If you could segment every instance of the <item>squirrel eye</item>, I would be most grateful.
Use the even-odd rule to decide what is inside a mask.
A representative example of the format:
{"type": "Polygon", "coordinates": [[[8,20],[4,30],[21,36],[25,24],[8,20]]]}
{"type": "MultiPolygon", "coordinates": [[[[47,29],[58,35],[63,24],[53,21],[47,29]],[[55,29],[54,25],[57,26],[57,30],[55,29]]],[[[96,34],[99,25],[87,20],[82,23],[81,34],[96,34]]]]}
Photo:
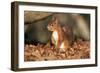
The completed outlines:
{"type": "Polygon", "coordinates": [[[50,25],[53,26],[53,24],[50,25]]]}

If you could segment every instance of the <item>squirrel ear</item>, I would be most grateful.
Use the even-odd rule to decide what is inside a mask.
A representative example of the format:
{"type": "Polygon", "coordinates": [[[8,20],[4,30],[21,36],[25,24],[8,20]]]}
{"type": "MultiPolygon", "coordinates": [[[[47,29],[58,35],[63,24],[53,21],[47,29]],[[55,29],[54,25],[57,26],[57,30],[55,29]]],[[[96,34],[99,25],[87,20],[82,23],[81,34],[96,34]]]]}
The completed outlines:
{"type": "Polygon", "coordinates": [[[55,15],[54,17],[53,15],[52,20],[55,21],[56,19],[55,15]]]}
{"type": "Polygon", "coordinates": [[[55,20],[55,23],[58,23],[57,17],[55,20]]]}
{"type": "Polygon", "coordinates": [[[57,23],[58,23],[58,20],[56,16],[54,15],[52,19],[54,21],[57,23]]]}

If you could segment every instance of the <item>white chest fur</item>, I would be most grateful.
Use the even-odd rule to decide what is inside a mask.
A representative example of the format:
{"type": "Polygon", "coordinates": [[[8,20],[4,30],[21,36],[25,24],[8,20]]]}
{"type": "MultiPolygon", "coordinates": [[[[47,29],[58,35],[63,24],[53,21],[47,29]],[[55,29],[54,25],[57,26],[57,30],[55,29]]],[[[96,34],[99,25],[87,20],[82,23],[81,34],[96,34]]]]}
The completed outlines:
{"type": "Polygon", "coordinates": [[[53,38],[57,45],[58,38],[58,34],[57,31],[54,31],[52,35],[53,38]]]}

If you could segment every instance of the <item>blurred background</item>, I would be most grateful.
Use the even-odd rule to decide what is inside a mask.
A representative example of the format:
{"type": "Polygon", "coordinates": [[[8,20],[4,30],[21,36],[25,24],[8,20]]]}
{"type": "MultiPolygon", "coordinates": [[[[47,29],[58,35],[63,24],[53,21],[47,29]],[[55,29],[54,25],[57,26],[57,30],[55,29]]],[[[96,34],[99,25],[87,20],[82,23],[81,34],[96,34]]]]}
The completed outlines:
{"type": "Polygon", "coordinates": [[[44,12],[28,11],[24,11],[24,22],[25,26],[24,24],[25,38],[25,42],[27,45],[28,43],[31,44],[35,43],[33,44],[41,43],[45,44],[49,42],[50,41],[52,32],[48,31],[47,26],[51,20],[53,16],[56,16],[60,24],[66,26],[71,26],[69,27],[73,30],[73,34],[72,36],[76,38],[80,38],[84,40],[88,40],[89,42],[90,38],[90,15],[88,14],[82,14],[66,13],[58,13],[44,12]]]}

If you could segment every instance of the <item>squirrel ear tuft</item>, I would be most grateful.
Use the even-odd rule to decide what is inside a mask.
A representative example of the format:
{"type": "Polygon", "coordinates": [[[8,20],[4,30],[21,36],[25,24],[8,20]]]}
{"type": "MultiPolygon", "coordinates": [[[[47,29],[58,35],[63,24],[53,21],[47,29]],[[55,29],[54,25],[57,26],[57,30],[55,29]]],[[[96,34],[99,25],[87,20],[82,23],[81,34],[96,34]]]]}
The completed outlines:
{"type": "Polygon", "coordinates": [[[56,20],[56,16],[53,16],[52,19],[54,22],[56,20]]]}
{"type": "Polygon", "coordinates": [[[59,24],[58,23],[58,20],[56,19],[55,18],[55,23],[59,24]]]}
{"type": "Polygon", "coordinates": [[[52,20],[56,23],[58,23],[58,20],[56,16],[54,15],[52,18],[52,20]]]}

